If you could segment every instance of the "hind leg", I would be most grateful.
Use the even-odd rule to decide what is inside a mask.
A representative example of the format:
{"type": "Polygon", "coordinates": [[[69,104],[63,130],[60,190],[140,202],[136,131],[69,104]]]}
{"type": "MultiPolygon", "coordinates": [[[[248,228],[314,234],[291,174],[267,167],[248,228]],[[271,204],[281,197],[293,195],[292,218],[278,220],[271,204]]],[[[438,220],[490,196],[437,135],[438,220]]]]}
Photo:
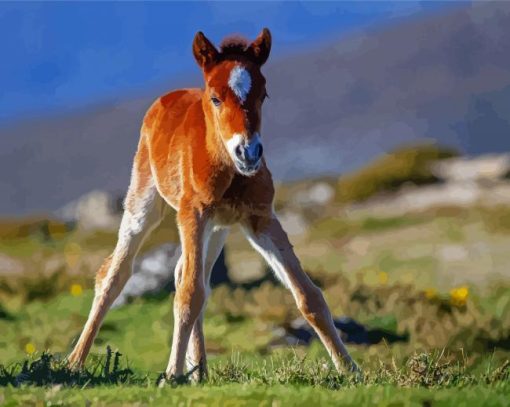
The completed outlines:
{"type": "Polygon", "coordinates": [[[307,321],[313,328],[321,340],[329,354],[338,371],[345,365],[350,371],[357,371],[358,369],[348,352],[339,335],[334,325],[331,314],[320,289],[316,286],[302,269],[300,263],[295,254],[286,234],[275,215],[266,217],[254,217],[250,224],[246,225],[244,229],[248,239],[252,245],[266,260],[286,287],[290,289],[299,310],[307,321]]]}
{"type": "Polygon", "coordinates": [[[136,161],[129,190],[126,198],[125,209],[118,235],[118,241],[112,254],[106,258],[96,276],[95,297],[86,323],[78,341],[68,359],[69,366],[81,367],[84,363],[108,309],[120,293],[131,274],[133,261],[145,237],[161,220],[166,205],[158,193],[152,180],[148,163],[141,162],[148,167],[136,167],[136,161]]]}

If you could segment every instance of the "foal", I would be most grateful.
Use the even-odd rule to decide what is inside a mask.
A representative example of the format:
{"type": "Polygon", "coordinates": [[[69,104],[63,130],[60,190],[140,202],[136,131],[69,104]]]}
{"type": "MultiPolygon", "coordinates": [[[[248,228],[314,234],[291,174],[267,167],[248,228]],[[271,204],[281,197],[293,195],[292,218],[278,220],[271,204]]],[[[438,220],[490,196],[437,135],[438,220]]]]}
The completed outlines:
{"type": "Polygon", "coordinates": [[[192,50],[205,79],[205,89],[183,89],[166,94],[155,101],[144,118],[116,247],[97,272],[94,301],[87,321],[79,339],[68,360],[71,366],[82,366],[108,309],[121,291],[131,274],[133,261],[144,239],[160,222],[169,206],[177,210],[177,221],[183,251],[175,270],[176,292],[174,302],[174,326],[172,346],[166,377],[183,375],[185,360],[192,366],[200,366],[206,375],[206,358],[203,330],[203,310],[210,291],[209,284],[211,269],[223,247],[230,224],[239,223],[252,246],[263,256],[286,287],[290,289],[299,309],[323,342],[337,369],[344,363],[352,370],[357,369],[334,327],[330,312],[321,292],[303,271],[290,243],[273,210],[274,189],[271,174],[266,165],[260,133],[262,104],[267,95],[265,79],[260,70],[268,58],[271,46],[271,35],[267,28],[250,44],[240,39],[225,41],[219,51],[200,31],[195,35],[192,50]]]}

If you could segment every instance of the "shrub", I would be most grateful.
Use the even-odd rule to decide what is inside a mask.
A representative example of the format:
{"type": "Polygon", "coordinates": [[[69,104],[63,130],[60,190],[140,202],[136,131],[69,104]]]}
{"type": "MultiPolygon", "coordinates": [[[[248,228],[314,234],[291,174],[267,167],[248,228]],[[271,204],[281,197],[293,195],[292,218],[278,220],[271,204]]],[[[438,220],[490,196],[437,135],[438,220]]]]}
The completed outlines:
{"type": "Polygon", "coordinates": [[[442,159],[453,157],[457,155],[455,151],[433,145],[425,145],[421,146],[400,148],[376,160],[360,170],[341,177],[338,184],[338,197],[343,202],[355,202],[362,201],[378,193],[395,190],[408,183],[419,185],[437,182],[439,180],[430,172],[430,166],[432,162],[442,159]]]}
{"type": "Polygon", "coordinates": [[[21,239],[33,236],[38,236],[45,240],[49,240],[62,238],[71,231],[73,225],[53,219],[42,218],[32,217],[34,218],[10,219],[0,219],[0,240],[4,240],[21,239]]]}

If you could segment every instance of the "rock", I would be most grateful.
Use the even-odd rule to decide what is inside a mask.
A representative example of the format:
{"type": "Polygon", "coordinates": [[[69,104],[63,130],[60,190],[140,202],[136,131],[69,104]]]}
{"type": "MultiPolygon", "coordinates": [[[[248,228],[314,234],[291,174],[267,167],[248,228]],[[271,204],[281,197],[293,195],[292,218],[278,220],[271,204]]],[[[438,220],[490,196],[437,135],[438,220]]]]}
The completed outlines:
{"type": "Polygon", "coordinates": [[[0,253],[0,275],[17,275],[21,274],[24,270],[23,264],[19,261],[11,257],[4,254],[0,253]]]}
{"type": "Polygon", "coordinates": [[[120,223],[122,211],[121,198],[107,192],[99,190],[95,190],[88,193],[73,201],[56,211],[56,215],[60,218],[66,221],[75,222],[80,229],[89,231],[94,230],[114,230],[118,228],[120,223]]]}
{"type": "Polygon", "coordinates": [[[235,284],[241,284],[260,279],[266,275],[267,269],[266,263],[259,253],[250,248],[249,250],[232,250],[227,252],[227,258],[226,260],[229,265],[232,265],[231,270],[231,278],[235,284]]]}
{"type": "Polygon", "coordinates": [[[405,211],[422,211],[434,207],[444,207],[451,206],[466,207],[471,206],[478,202],[481,197],[481,190],[478,184],[471,182],[454,182],[445,184],[426,186],[405,192],[400,195],[400,202],[396,203],[405,211]]]}
{"type": "MultiPolygon", "coordinates": [[[[169,293],[175,290],[174,279],[174,270],[181,254],[181,246],[176,244],[167,243],[149,252],[139,259],[135,260],[133,268],[133,274],[128,281],[120,294],[111,307],[117,307],[129,303],[132,299],[149,295],[156,295],[169,293]]],[[[213,268],[211,279],[211,286],[214,286],[225,283],[230,284],[230,280],[228,276],[228,272],[225,262],[223,250],[213,268]]]]}
{"type": "Polygon", "coordinates": [[[465,157],[442,160],[432,165],[431,170],[436,177],[448,182],[459,182],[489,180],[499,180],[510,174],[510,154],[495,154],[491,155],[483,155],[472,158],[465,157]]]}
{"type": "Polygon", "coordinates": [[[491,206],[510,205],[510,182],[504,182],[506,183],[501,183],[491,186],[490,193],[485,194],[485,199],[487,206],[491,206]]]}
{"type": "Polygon", "coordinates": [[[320,182],[307,189],[297,192],[294,198],[296,202],[300,205],[305,206],[311,206],[315,205],[319,206],[323,206],[331,202],[334,197],[335,193],[334,189],[330,185],[325,182],[320,182]]]}
{"type": "Polygon", "coordinates": [[[456,244],[452,244],[448,245],[444,245],[439,248],[439,257],[445,261],[449,262],[460,261],[467,259],[469,254],[467,249],[464,246],[456,244]]]}
{"type": "Polygon", "coordinates": [[[358,236],[349,241],[345,246],[347,250],[351,251],[354,254],[358,256],[364,256],[368,254],[369,252],[370,244],[370,240],[365,238],[361,237],[358,236]]]}
{"type": "Polygon", "coordinates": [[[305,219],[302,215],[296,212],[286,211],[279,214],[279,219],[284,229],[288,234],[290,236],[297,236],[305,234],[308,230],[308,224],[305,219]]]}
{"type": "Polygon", "coordinates": [[[365,202],[350,205],[346,210],[346,214],[361,216],[372,216],[376,212],[379,217],[398,216],[408,213],[425,211],[431,209],[445,207],[459,207],[467,208],[475,206],[485,207],[504,206],[510,206],[510,181],[495,181],[487,183],[476,181],[463,182],[459,181],[443,183],[425,186],[404,188],[394,194],[374,198],[365,202]]]}
{"type": "Polygon", "coordinates": [[[128,281],[121,293],[111,307],[117,307],[125,304],[134,298],[140,297],[146,295],[155,295],[166,291],[170,292],[173,287],[174,279],[174,270],[181,253],[181,249],[179,245],[167,243],[148,253],[138,260],[136,260],[133,269],[133,274],[128,281]]]}
{"type": "Polygon", "coordinates": [[[364,213],[368,215],[376,213],[380,216],[399,216],[405,213],[425,211],[430,209],[444,207],[468,207],[479,206],[483,207],[510,206],[510,154],[494,154],[466,158],[466,157],[446,159],[434,163],[431,167],[431,172],[444,182],[423,186],[416,186],[408,185],[391,194],[379,195],[363,202],[351,204],[345,212],[359,215],[364,213]]]}

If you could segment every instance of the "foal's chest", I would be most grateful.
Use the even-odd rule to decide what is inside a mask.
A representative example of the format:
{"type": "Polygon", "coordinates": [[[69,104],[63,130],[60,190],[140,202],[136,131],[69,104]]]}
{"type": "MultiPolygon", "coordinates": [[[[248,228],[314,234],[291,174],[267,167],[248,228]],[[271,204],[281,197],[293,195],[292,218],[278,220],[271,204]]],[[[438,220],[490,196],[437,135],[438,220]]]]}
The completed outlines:
{"type": "Polygon", "coordinates": [[[228,203],[223,203],[214,207],[212,216],[214,224],[220,226],[227,226],[244,221],[249,215],[247,211],[243,211],[241,208],[232,205],[228,203]]]}
{"type": "Polygon", "coordinates": [[[267,216],[271,214],[272,210],[272,203],[274,191],[271,180],[265,180],[262,176],[267,169],[254,177],[250,178],[235,176],[231,184],[224,194],[220,201],[215,204],[213,208],[213,219],[220,225],[230,225],[236,223],[247,221],[250,217],[257,216],[267,216]]]}

